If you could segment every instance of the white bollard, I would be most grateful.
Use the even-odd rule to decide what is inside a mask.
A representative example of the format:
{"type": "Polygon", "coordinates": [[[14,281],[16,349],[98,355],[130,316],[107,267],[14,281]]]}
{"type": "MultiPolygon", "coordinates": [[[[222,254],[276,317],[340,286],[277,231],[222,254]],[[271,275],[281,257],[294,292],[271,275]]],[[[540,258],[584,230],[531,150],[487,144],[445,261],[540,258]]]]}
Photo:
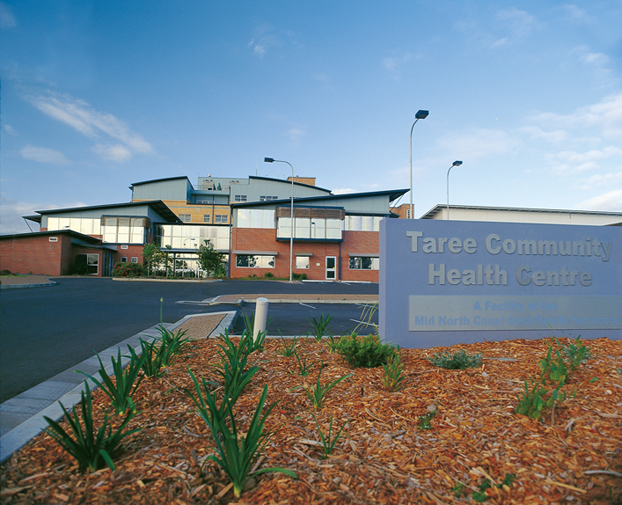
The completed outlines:
{"type": "Polygon", "coordinates": [[[269,301],[266,297],[258,297],[256,300],[256,308],[254,320],[253,333],[253,340],[256,340],[259,333],[266,331],[267,317],[269,301]]]}

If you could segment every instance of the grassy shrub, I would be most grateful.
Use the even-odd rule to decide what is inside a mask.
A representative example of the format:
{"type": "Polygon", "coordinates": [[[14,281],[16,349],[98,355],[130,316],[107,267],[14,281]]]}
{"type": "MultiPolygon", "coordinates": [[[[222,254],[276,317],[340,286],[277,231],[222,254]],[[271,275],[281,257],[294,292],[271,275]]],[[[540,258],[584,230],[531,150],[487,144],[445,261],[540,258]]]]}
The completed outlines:
{"type": "Polygon", "coordinates": [[[479,354],[471,355],[467,354],[465,350],[461,350],[451,354],[445,350],[441,353],[435,353],[433,357],[429,361],[435,366],[447,369],[458,369],[475,368],[480,365],[482,357],[481,353],[479,354]]]}
{"type": "Polygon", "coordinates": [[[117,262],[114,267],[112,273],[114,277],[140,277],[145,275],[145,272],[143,266],[137,263],[127,263],[117,262]]]}
{"type": "Polygon", "coordinates": [[[381,342],[377,335],[368,335],[364,337],[360,337],[353,333],[350,335],[341,337],[335,349],[344,359],[349,366],[356,368],[375,368],[387,364],[395,353],[395,347],[391,344],[381,342]]]}

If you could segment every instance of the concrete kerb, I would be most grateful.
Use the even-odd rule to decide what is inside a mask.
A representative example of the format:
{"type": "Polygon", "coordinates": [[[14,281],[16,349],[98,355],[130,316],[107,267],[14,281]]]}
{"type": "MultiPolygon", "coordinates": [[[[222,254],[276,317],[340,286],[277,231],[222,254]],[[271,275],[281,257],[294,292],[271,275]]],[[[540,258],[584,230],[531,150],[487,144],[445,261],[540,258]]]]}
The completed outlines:
{"type": "Polygon", "coordinates": [[[59,284],[55,281],[51,280],[45,283],[23,284],[4,284],[0,285],[0,290],[29,288],[53,286],[59,284]]]}
{"type": "MultiPolygon", "coordinates": [[[[100,366],[97,356],[93,356],[42,383],[0,404],[0,463],[4,462],[14,453],[47,428],[48,425],[43,415],[58,422],[64,415],[59,402],[68,409],[80,401],[82,391],[86,391],[83,384],[86,379],[91,390],[95,390],[97,386],[83,375],[73,371],[80,370],[95,377],[100,366]]],[[[122,354],[127,351],[128,344],[140,355],[141,348],[139,338],[146,337],[161,338],[156,325],[100,352],[103,364],[109,356],[117,356],[120,348],[122,354]]],[[[228,311],[219,325],[208,337],[214,337],[234,326],[236,311],[228,311]]],[[[191,317],[203,316],[208,314],[195,314],[187,316],[175,323],[165,323],[164,327],[170,330],[175,329],[191,317]]],[[[113,373],[112,364],[108,358],[109,363],[105,368],[108,375],[113,373]]],[[[129,358],[121,357],[124,366],[129,362],[129,358]]]]}

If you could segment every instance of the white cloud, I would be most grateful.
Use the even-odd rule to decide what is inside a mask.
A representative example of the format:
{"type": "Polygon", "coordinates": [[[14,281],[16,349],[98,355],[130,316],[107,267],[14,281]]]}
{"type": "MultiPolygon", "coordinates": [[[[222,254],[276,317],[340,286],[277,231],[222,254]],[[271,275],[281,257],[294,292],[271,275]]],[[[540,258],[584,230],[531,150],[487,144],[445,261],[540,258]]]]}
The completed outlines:
{"type": "Polygon", "coordinates": [[[306,135],[306,131],[304,129],[300,128],[291,128],[286,134],[287,136],[290,140],[295,142],[299,140],[306,135]]]}
{"type": "Polygon", "coordinates": [[[52,149],[38,147],[27,145],[20,150],[21,156],[25,159],[36,161],[42,163],[47,163],[64,165],[68,164],[68,161],[62,152],[52,149]]]}
{"type": "Polygon", "coordinates": [[[509,136],[505,131],[479,128],[461,132],[451,132],[438,141],[439,148],[443,150],[447,158],[470,160],[470,162],[492,155],[497,155],[509,152],[518,146],[519,142],[515,139],[509,136]]]}
{"type": "Polygon", "coordinates": [[[622,149],[613,146],[609,146],[601,150],[592,150],[582,153],[578,153],[574,151],[564,151],[557,153],[556,157],[566,162],[576,164],[588,163],[612,157],[617,155],[622,154],[622,149]]]}
{"type": "Polygon", "coordinates": [[[517,40],[523,38],[535,29],[539,24],[536,18],[525,11],[513,7],[511,8],[502,10],[497,12],[495,16],[496,20],[505,27],[511,33],[511,38],[505,37],[493,43],[493,46],[504,44],[510,40],[517,40]]]}
{"type": "Polygon", "coordinates": [[[16,136],[19,134],[17,132],[11,125],[5,124],[4,123],[3,128],[6,132],[7,133],[11,135],[16,136]]]}
{"type": "MultiPolygon", "coordinates": [[[[131,131],[124,122],[112,115],[94,110],[89,104],[84,101],[65,95],[49,92],[49,93],[26,97],[32,105],[45,114],[57,120],[70,126],[80,133],[92,139],[110,138],[121,142],[130,156],[134,153],[150,153],[154,148],[141,136],[131,131]]],[[[108,155],[109,150],[99,150],[100,154],[108,155]]]]}
{"type": "Polygon", "coordinates": [[[585,188],[590,189],[594,187],[609,185],[609,186],[613,186],[622,184],[622,171],[618,172],[613,172],[602,174],[597,174],[593,175],[586,181],[585,188]]]}
{"type": "Polygon", "coordinates": [[[131,159],[132,155],[131,151],[125,146],[120,144],[107,146],[98,144],[92,148],[92,151],[99,155],[102,159],[119,163],[127,161],[131,159]]]}
{"type": "Polygon", "coordinates": [[[551,143],[560,143],[565,141],[568,137],[568,132],[561,130],[545,131],[541,128],[537,126],[528,126],[518,129],[518,132],[527,134],[531,139],[538,140],[544,140],[551,143]]]}
{"type": "MultiPolygon", "coordinates": [[[[34,214],[36,209],[41,209],[40,205],[17,201],[12,199],[0,197],[0,234],[27,233],[31,231],[28,227],[22,216],[34,214]]],[[[39,226],[35,223],[29,222],[32,231],[39,231],[39,226]]]]}
{"type": "Polygon", "coordinates": [[[289,31],[281,32],[278,35],[273,32],[272,28],[266,25],[260,25],[255,30],[255,34],[251,39],[247,45],[252,49],[253,53],[261,58],[270,50],[284,45],[284,38],[295,45],[296,43],[293,39],[293,33],[289,31]]]}
{"type": "Polygon", "coordinates": [[[577,206],[577,208],[582,209],[606,211],[622,211],[622,190],[614,190],[581,202],[577,206]]]}
{"type": "Polygon", "coordinates": [[[590,16],[586,12],[575,5],[571,4],[566,4],[562,6],[562,10],[566,18],[573,22],[578,23],[584,23],[590,21],[590,16]]]}
{"type": "Polygon", "coordinates": [[[331,192],[335,195],[338,195],[356,193],[356,192],[357,191],[351,188],[339,188],[341,189],[336,189],[331,192]]]}
{"type": "Polygon", "coordinates": [[[11,11],[5,2],[0,2],[0,28],[12,28],[18,25],[15,18],[11,11]]]}
{"type": "Polygon", "coordinates": [[[398,78],[401,69],[404,65],[412,60],[412,55],[408,52],[402,52],[404,53],[396,54],[383,58],[382,61],[382,65],[388,73],[389,72],[394,78],[398,78]]]}

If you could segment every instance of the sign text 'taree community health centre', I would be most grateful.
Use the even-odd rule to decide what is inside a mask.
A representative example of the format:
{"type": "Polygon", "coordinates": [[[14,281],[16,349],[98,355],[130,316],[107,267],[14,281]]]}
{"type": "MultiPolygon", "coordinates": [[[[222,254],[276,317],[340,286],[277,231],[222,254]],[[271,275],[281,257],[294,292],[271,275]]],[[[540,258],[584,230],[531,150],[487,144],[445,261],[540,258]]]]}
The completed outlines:
{"type": "Polygon", "coordinates": [[[422,220],[385,220],[381,223],[380,250],[380,323],[383,336],[405,347],[423,347],[477,341],[472,332],[486,331],[486,339],[539,338],[550,335],[551,330],[589,330],[583,338],[621,338],[622,320],[622,228],[608,227],[422,220]]]}

